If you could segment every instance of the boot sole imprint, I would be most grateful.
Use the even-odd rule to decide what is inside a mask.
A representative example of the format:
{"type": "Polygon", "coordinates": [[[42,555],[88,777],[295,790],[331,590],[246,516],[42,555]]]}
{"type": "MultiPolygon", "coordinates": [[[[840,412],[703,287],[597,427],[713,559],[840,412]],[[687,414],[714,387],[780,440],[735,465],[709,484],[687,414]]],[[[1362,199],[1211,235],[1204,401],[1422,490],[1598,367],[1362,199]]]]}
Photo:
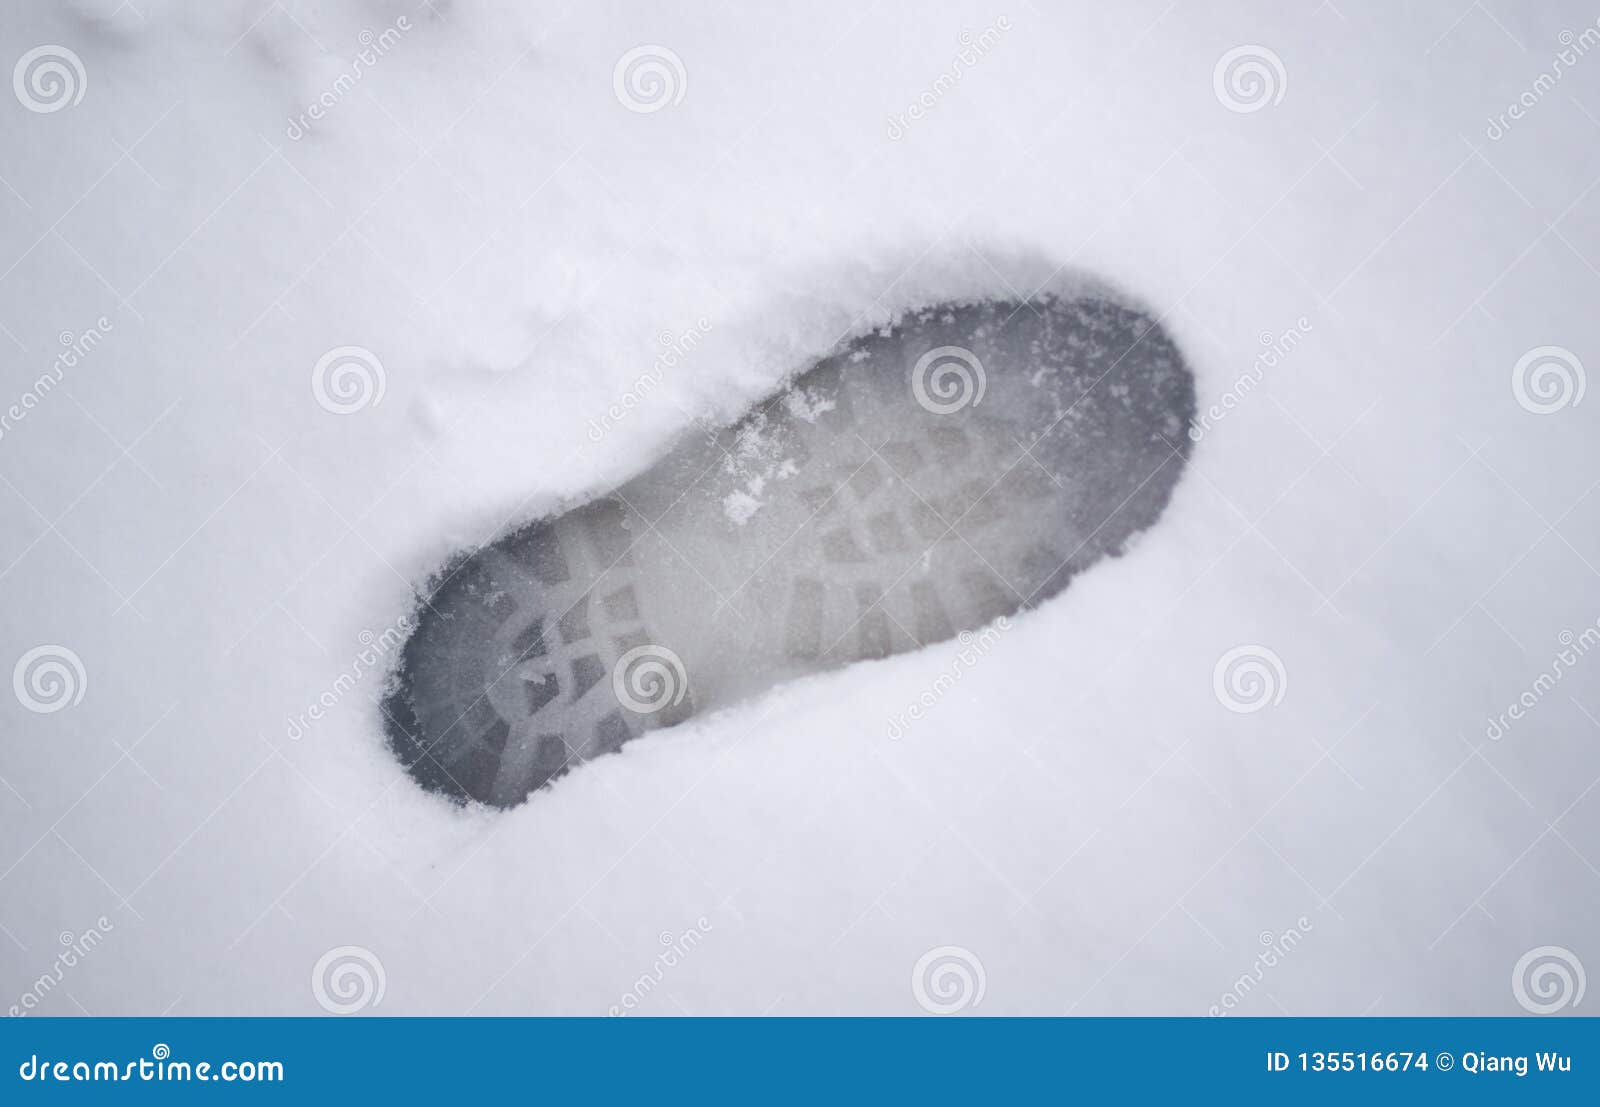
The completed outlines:
{"type": "Polygon", "coordinates": [[[734,425],[688,436],[639,477],[564,514],[535,522],[454,561],[430,584],[384,706],[392,748],[420,784],[460,799],[510,807],[578,763],[615,751],[634,736],[750,695],[792,677],[931,645],[1044,601],[1158,519],[1186,463],[1194,381],[1172,342],[1148,315],[1104,297],[1042,297],[1030,301],[948,304],[908,314],[892,326],[851,339],[734,425]]]}

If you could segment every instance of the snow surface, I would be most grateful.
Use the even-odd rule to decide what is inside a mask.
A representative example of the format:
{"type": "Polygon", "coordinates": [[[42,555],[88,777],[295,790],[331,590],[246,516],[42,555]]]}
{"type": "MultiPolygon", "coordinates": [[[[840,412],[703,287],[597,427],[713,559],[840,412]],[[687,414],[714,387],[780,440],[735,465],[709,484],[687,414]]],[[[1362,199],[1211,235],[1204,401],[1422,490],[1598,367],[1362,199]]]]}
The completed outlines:
{"type": "Polygon", "coordinates": [[[5,65],[42,43],[70,47],[88,77],[81,103],[43,114],[0,102],[0,333],[6,405],[33,389],[68,339],[96,328],[102,340],[0,436],[5,665],[39,645],[67,646],[83,663],[82,702],[45,714],[0,696],[0,1005],[36,990],[68,935],[109,931],[36,1005],[54,1014],[318,1013],[312,967],[336,946],[370,949],[386,979],[375,1014],[605,1012],[631,993],[653,1013],[919,1013],[911,971],[936,946],[962,946],[985,970],[980,1013],[1205,1013],[1231,993],[1241,1014],[1518,1013],[1511,970],[1532,947],[1560,945],[1600,970],[1600,657],[1586,657],[1498,742],[1484,731],[1600,613],[1596,400],[1537,416],[1516,403],[1510,370],[1529,348],[1556,344],[1600,365],[1600,58],[1585,55],[1495,140],[1488,130],[1595,14],[1578,3],[1099,4],[849,3],[753,12],[732,4],[24,2],[0,15],[5,65]],[[951,669],[958,643],[818,678],[637,742],[509,813],[458,809],[415,788],[383,746],[374,702],[383,678],[359,657],[407,612],[413,588],[452,553],[640,469],[696,417],[732,417],[848,332],[940,298],[1024,293],[1060,264],[1100,275],[1153,306],[1193,362],[1202,407],[1219,401],[1287,329],[1303,336],[1202,438],[1165,519],[1129,552],[1014,624],[897,740],[889,726],[951,669]],[[365,347],[384,367],[382,401],[339,416],[313,397],[312,367],[335,346],[365,347]],[[1240,44],[1267,45],[1283,62],[1282,102],[1234,113],[1213,93],[1214,64],[1240,44]],[[642,44],[666,45],[684,65],[681,102],[632,112],[612,87],[616,60],[642,44]],[[1212,687],[1216,661],[1239,645],[1267,646],[1284,665],[1279,704],[1231,712],[1212,687]],[[404,17],[410,25],[357,81],[342,80],[361,42],[404,17]],[[692,351],[640,388],[672,336],[699,328],[692,351]],[[962,40],[1008,22],[951,82],[962,40]],[[1264,971],[1257,954],[1292,927],[1304,940],[1264,971]],[[703,936],[664,970],[657,955],[691,928],[703,936]],[[324,119],[290,125],[327,92],[324,119]]]}

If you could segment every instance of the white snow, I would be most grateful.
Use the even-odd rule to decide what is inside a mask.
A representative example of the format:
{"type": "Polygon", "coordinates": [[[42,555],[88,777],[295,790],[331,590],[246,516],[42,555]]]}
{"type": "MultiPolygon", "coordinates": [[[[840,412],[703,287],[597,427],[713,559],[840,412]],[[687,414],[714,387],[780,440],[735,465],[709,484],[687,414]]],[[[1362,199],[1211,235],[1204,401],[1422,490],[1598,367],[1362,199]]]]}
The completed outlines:
{"type": "Polygon", "coordinates": [[[338,946],[369,949],[385,969],[381,1013],[603,1013],[631,993],[652,1013],[917,1012],[911,970],[935,947],[960,946],[982,962],[987,988],[976,1013],[1206,1013],[1293,927],[1305,936],[1237,1000],[1248,1014],[1518,1013],[1511,970],[1532,947],[1563,946],[1600,969],[1600,696],[1592,679],[1568,680],[1497,742],[1484,730],[1600,611],[1596,402],[1538,416],[1516,402],[1511,369],[1533,347],[1558,346],[1599,364],[1600,60],[1585,55],[1496,140],[1490,126],[1595,14],[1577,4],[1024,4],[1003,12],[1012,28],[951,85],[952,58],[1002,11],[960,2],[735,7],[444,2],[29,2],[7,8],[4,64],[43,44],[70,48],[87,77],[81,102],[43,113],[0,102],[0,341],[7,420],[0,438],[0,585],[6,665],[47,644],[82,662],[82,701],[45,714],[0,700],[0,1003],[21,1002],[70,936],[108,922],[109,935],[35,1002],[51,1014],[317,1013],[312,968],[338,946]],[[413,588],[454,552],[644,468],[694,418],[731,419],[843,336],[938,300],[1027,292],[1064,264],[1101,276],[1150,304],[1192,360],[1202,409],[1234,391],[1269,337],[1309,320],[1299,343],[1205,433],[1162,524],[1011,629],[897,742],[885,730],[953,664],[957,643],[811,680],[633,744],[509,814],[457,809],[416,789],[383,747],[365,649],[408,611],[413,588]],[[1213,691],[1216,661],[1241,644],[1270,649],[1285,671],[1282,703],[1238,713],[1213,691]],[[1240,44],[1267,46],[1282,62],[1281,102],[1238,113],[1218,101],[1212,67],[1240,44]],[[618,99],[613,66],[641,44],[671,49],[682,100],[642,112],[618,99]],[[383,399],[337,415],[313,396],[313,368],[335,347],[360,347],[346,381],[383,399]],[[701,935],[641,994],[667,936],[701,935]],[[94,330],[97,341],[55,380],[56,355],[94,330]],[[353,77],[365,29],[386,48],[353,77]],[[661,335],[698,335],[668,366],[661,335]],[[936,109],[892,122],[934,87],[936,109]]]}
{"type": "MultiPolygon", "coordinates": [[[[739,490],[729,494],[724,498],[724,513],[726,518],[736,526],[742,526],[750,520],[763,505],[763,501],[758,498],[759,487],[752,491],[739,490]]],[[[764,483],[758,478],[751,483],[755,485],[764,483]]]]}

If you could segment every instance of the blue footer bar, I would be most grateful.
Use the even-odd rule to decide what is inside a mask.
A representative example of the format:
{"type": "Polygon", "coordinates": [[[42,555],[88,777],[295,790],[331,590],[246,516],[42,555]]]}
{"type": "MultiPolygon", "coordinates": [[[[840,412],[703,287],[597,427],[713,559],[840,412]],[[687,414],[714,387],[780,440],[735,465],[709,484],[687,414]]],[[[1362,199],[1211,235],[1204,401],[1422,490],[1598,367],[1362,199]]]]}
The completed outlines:
{"type": "Polygon", "coordinates": [[[446,1097],[464,1104],[556,1100],[629,1103],[691,1098],[696,1104],[797,1102],[986,1103],[1023,1099],[1063,1102],[1088,1094],[1217,1096],[1244,1102],[1292,1097],[1295,1102],[1407,1100],[1596,1102],[1600,1086],[1600,1021],[1569,1018],[1164,1019],[604,1020],[512,1019],[10,1019],[0,1030],[5,1068],[0,1103],[21,1104],[88,1095],[118,1100],[242,1094],[294,1098],[446,1097]]]}

